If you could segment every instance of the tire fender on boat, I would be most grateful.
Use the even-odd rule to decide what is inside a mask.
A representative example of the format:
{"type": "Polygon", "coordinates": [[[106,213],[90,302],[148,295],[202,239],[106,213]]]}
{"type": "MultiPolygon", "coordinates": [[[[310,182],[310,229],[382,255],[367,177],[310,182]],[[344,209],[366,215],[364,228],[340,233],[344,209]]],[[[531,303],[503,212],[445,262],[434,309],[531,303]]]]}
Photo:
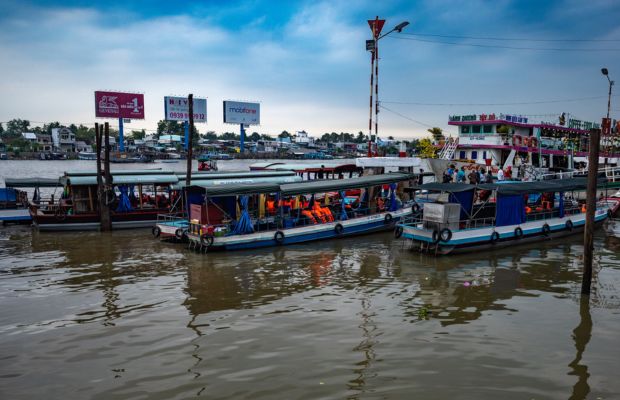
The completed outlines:
{"type": "Polygon", "coordinates": [[[394,237],[397,239],[401,237],[403,233],[403,227],[401,226],[397,226],[394,231],[394,237]]]}
{"type": "Polygon", "coordinates": [[[207,247],[209,247],[213,245],[214,240],[213,236],[211,236],[207,234],[203,234],[202,236],[201,234],[200,240],[201,244],[207,247]]]}
{"type": "Polygon", "coordinates": [[[568,231],[572,231],[573,229],[573,222],[571,220],[567,220],[565,224],[565,226],[568,231]]]}
{"type": "Polygon", "coordinates": [[[523,231],[521,227],[516,227],[514,231],[514,235],[516,239],[521,239],[523,236],[523,231]]]}
{"type": "Polygon", "coordinates": [[[178,228],[175,232],[175,237],[178,239],[182,239],[183,237],[184,232],[182,228],[178,228]]]}
{"type": "Polygon", "coordinates": [[[384,219],[384,223],[387,225],[391,223],[392,223],[393,219],[393,217],[390,213],[386,214],[384,219]]]}
{"type": "Polygon", "coordinates": [[[544,236],[549,236],[549,235],[551,231],[550,227],[546,222],[542,227],[542,232],[544,236]]]}
{"type": "Polygon", "coordinates": [[[343,233],[344,228],[342,224],[338,223],[339,224],[336,224],[334,229],[336,234],[339,235],[343,233]]]}
{"type": "Polygon", "coordinates": [[[490,238],[491,243],[495,244],[498,240],[499,242],[500,237],[499,233],[497,231],[493,231],[490,238]]]}
{"type": "Polygon", "coordinates": [[[274,241],[278,244],[282,244],[284,241],[285,234],[281,231],[276,231],[274,235],[274,241]]]}
{"type": "Polygon", "coordinates": [[[159,237],[161,233],[161,229],[158,227],[156,226],[152,228],[152,233],[155,238],[157,238],[159,237]]]}
{"type": "Polygon", "coordinates": [[[440,234],[440,238],[442,242],[448,242],[451,240],[452,236],[452,232],[449,228],[445,228],[441,230],[440,234]]]}
{"type": "Polygon", "coordinates": [[[435,244],[439,242],[440,238],[440,231],[436,229],[435,229],[432,234],[432,243],[435,244]]]}
{"type": "Polygon", "coordinates": [[[421,210],[421,208],[418,203],[414,203],[412,206],[412,212],[414,215],[419,213],[421,210]]]}

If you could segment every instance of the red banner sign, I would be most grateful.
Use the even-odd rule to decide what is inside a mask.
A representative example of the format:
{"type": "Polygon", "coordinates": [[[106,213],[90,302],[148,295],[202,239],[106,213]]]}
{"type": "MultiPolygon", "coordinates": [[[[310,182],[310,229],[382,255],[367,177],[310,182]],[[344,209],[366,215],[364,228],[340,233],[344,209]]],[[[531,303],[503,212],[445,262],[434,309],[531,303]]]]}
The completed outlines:
{"type": "Polygon", "coordinates": [[[116,92],[95,91],[95,99],[96,117],[103,118],[118,118],[141,119],[145,119],[144,108],[144,94],[139,94],[116,92]]]}
{"type": "Polygon", "coordinates": [[[387,20],[380,20],[377,18],[374,20],[368,20],[368,23],[370,28],[374,35],[375,39],[379,37],[381,31],[386,21],[387,20]]]}
{"type": "Polygon", "coordinates": [[[602,121],[602,134],[605,135],[610,135],[611,131],[611,119],[609,118],[603,118],[602,121]]]}

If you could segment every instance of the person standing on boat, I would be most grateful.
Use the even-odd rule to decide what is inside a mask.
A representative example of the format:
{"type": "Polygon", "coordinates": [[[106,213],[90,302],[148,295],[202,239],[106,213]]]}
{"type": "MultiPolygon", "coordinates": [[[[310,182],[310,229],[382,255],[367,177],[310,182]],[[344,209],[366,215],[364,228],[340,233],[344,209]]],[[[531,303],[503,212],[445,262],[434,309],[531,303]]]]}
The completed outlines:
{"type": "Polygon", "coordinates": [[[497,180],[499,181],[503,181],[505,179],[505,175],[503,170],[500,167],[498,170],[498,175],[497,180]]]}
{"type": "Polygon", "coordinates": [[[489,168],[486,173],[484,183],[493,183],[493,177],[492,173],[491,168],[489,168]]]}
{"type": "Polygon", "coordinates": [[[457,173],[457,182],[460,183],[465,183],[465,171],[463,165],[457,173]]]}
{"type": "Polygon", "coordinates": [[[324,179],[324,165],[321,165],[321,168],[319,170],[317,174],[317,178],[321,180],[324,179]]]}
{"type": "Polygon", "coordinates": [[[471,171],[468,176],[469,182],[471,184],[475,185],[479,183],[479,175],[478,171],[474,169],[474,170],[471,171]]]}
{"type": "Polygon", "coordinates": [[[418,185],[422,185],[423,183],[423,177],[424,171],[421,167],[419,173],[419,174],[417,178],[417,183],[418,185]]]}

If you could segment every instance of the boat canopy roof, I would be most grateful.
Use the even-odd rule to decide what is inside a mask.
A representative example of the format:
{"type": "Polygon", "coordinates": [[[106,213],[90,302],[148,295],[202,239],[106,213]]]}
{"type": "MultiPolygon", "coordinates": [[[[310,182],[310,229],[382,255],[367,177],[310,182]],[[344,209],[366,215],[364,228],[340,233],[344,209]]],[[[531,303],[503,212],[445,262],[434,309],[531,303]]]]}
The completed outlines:
{"type": "Polygon", "coordinates": [[[261,193],[276,193],[280,191],[280,184],[267,182],[259,182],[257,183],[235,183],[209,186],[195,185],[197,184],[192,185],[187,188],[188,191],[198,191],[206,193],[207,197],[218,197],[238,195],[247,195],[261,193]]]}
{"type": "MultiPolygon", "coordinates": [[[[170,175],[176,173],[173,171],[166,171],[159,168],[157,169],[135,170],[117,170],[111,171],[113,175],[170,175]]],[[[96,170],[90,170],[86,171],[69,171],[65,172],[65,177],[88,176],[96,176],[97,174],[96,170]]]]}
{"type": "Polygon", "coordinates": [[[309,181],[281,185],[280,192],[284,195],[291,195],[317,193],[330,192],[335,191],[376,186],[404,181],[414,179],[414,174],[394,172],[394,173],[375,175],[371,175],[348,179],[323,180],[309,181]]]}
{"type": "MultiPolygon", "coordinates": [[[[150,175],[152,174],[142,175],[117,175],[115,172],[112,176],[112,181],[114,185],[125,185],[148,184],[157,184],[164,185],[177,183],[178,179],[176,175],[172,174],[150,175]]],[[[61,178],[61,182],[65,185],[76,186],[82,186],[97,185],[97,176],[66,176],[61,178]]]]}
{"type": "Polygon", "coordinates": [[[421,159],[417,157],[360,157],[356,159],[356,166],[365,168],[374,167],[407,167],[411,168],[416,167],[416,168],[421,166],[421,159]]]}
{"type": "MultiPolygon", "coordinates": [[[[221,185],[229,185],[251,183],[274,183],[278,184],[299,182],[303,179],[293,173],[291,175],[275,176],[265,175],[267,176],[247,177],[240,177],[234,178],[234,177],[218,179],[204,179],[200,176],[193,177],[190,186],[208,188],[221,185]]],[[[185,180],[181,179],[178,183],[171,185],[171,190],[179,190],[187,186],[185,180]]]]}
{"type": "MultiPolygon", "coordinates": [[[[239,178],[277,177],[292,176],[296,175],[294,171],[278,171],[261,170],[257,171],[237,171],[201,172],[203,171],[196,172],[192,172],[192,180],[226,179],[239,178]]],[[[186,179],[187,173],[176,174],[180,181],[184,181],[186,179]]]]}
{"type": "Polygon", "coordinates": [[[322,169],[325,172],[343,172],[356,171],[360,168],[354,164],[346,163],[335,163],[275,163],[265,166],[264,169],[269,170],[280,170],[300,172],[317,172],[322,169]]]}
{"type": "Polygon", "coordinates": [[[16,188],[22,188],[45,187],[55,187],[62,186],[59,178],[5,178],[5,185],[8,189],[9,187],[16,188]]]}
{"type": "MultiPolygon", "coordinates": [[[[513,195],[533,193],[554,192],[563,192],[581,190],[587,189],[587,178],[567,178],[563,179],[526,182],[516,181],[508,181],[489,184],[483,184],[475,185],[460,183],[429,183],[410,188],[410,190],[424,190],[441,192],[456,193],[477,189],[482,190],[490,190],[495,191],[501,195],[513,195]]],[[[597,186],[605,186],[607,179],[598,179],[597,186]]]]}

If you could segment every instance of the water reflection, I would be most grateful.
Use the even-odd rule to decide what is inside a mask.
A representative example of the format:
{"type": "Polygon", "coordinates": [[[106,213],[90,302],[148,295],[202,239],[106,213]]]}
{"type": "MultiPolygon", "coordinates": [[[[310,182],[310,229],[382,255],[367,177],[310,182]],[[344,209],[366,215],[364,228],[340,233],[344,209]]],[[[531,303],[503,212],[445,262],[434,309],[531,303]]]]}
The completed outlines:
{"type": "Polygon", "coordinates": [[[575,358],[569,365],[572,370],[569,375],[577,376],[578,381],[574,384],[570,400],[576,400],[585,399],[590,392],[590,387],[588,383],[589,374],[587,365],[581,364],[582,357],[586,347],[590,340],[592,332],[592,318],[590,312],[589,296],[581,296],[580,301],[580,323],[573,331],[573,339],[575,344],[576,352],[575,358]]]}

